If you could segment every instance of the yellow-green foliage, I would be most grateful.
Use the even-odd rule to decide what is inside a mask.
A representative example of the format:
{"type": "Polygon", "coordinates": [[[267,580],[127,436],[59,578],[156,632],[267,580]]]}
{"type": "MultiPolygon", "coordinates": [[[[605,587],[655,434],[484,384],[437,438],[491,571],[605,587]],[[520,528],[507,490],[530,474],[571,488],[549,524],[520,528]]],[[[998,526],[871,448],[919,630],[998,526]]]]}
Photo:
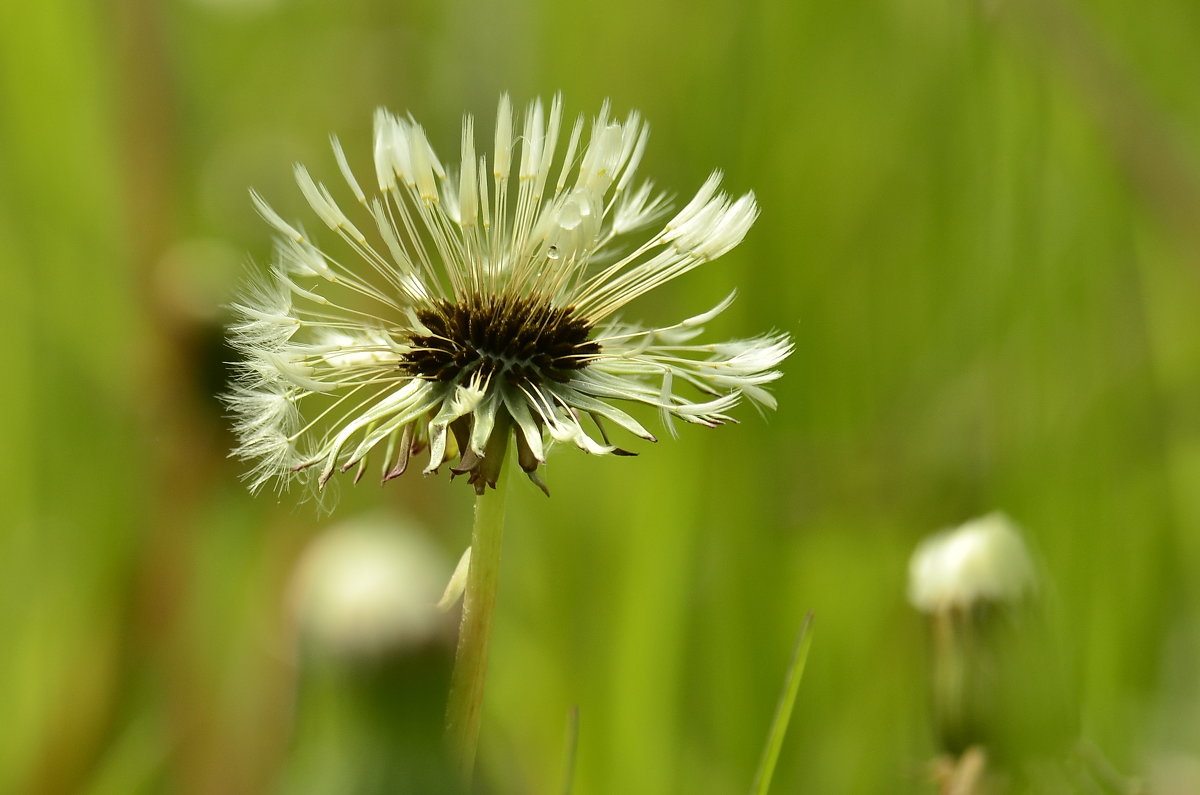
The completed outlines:
{"type": "Polygon", "coordinates": [[[746,2],[495,3],[286,0],[45,1],[4,3],[0,15],[0,251],[4,377],[0,399],[0,792],[233,792],[388,791],[400,759],[436,746],[450,643],[384,674],[297,658],[286,587],[299,548],[326,524],[383,504],[427,529],[452,565],[468,539],[471,489],[442,477],[346,487],[332,520],[287,497],[245,494],[220,406],[223,310],[247,260],[267,261],[270,237],[246,195],[252,185],[288,218],[302,215],[302,197],[289,181],[293,159],[335,184],[326,136],[334,131],[366,174],[372,109],[413,110],[440,151],[455,151],[462,112],[489,120],[502,89],[518,102],[562,90],[569,112],[640,108],[653,129],[643,168],[662,187],[689,197],[712,168],[724,168],[728,191],[755,190],[764,213],[742,247],[631,308],[646,319],[683,317],[739,286],[739,300],[714,326],[714,339],[785,329],[798,345],[775,389],[779,411],[712,431],[691,428],[656,445],[623,438],[639,458],[599,460],[564,450],[544,468],[552,499],[518,478],[511,490],[479,776],[497,793],[553,792],[560,786],[569,709],[580,707],[575,794],[744,792],[750,787],[802,616],[813,609],[818,628],[772,791],[826,793],[927,791],[926,766],[938,751],[929,713],[927,625],[904,600],[907,556],[924,534],[1000,508],[1024,526],[1042,571],[1048,640],[1084,736],[1122,772],[1147,776],[1166,752],[1200,754],[1195,718],[1200,614],[1200,278],[1200,12],[1193,0],[746,2]]]}

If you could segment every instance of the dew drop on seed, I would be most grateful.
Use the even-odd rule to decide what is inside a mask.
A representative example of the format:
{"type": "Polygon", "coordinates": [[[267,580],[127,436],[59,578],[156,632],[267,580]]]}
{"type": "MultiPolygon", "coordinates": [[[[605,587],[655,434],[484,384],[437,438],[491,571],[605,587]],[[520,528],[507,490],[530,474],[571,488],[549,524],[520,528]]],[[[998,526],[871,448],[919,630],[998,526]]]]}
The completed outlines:
{"type": "Polygon", "coordinates": [[[558,260],[560,256],[557,246],[551,246],[547,253],[547,258],[550,260],[558,260]]]}
{"type": "Polygon", "coordinates": [[[565,231],[571,231],[577,228],[583,220],[583,214],[579,205],[579,201],[575,199],[570,199],[564,205],[558,214],[557,220],[559,227],[565,231]]]}

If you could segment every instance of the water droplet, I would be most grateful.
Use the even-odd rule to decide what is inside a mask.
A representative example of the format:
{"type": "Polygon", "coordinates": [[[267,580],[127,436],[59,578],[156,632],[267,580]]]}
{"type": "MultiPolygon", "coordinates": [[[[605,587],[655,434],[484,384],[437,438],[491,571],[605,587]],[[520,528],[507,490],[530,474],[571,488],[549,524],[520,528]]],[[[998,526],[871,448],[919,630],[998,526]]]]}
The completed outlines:
{"type": "Polygon", "coordinates": [[[560,256],[557,246],[550,246],[547,253],[547,258],[550,260],[558,260],[560,256]]]}
{"type": "Polygon", "coordinates": [[[584,213],[581,208],[581,200],[577,197],[573,196],[567,200],[559,211],[557,219],[558,225],[563,230],[570,231],[576,229],[582,221],[584,213]]]}

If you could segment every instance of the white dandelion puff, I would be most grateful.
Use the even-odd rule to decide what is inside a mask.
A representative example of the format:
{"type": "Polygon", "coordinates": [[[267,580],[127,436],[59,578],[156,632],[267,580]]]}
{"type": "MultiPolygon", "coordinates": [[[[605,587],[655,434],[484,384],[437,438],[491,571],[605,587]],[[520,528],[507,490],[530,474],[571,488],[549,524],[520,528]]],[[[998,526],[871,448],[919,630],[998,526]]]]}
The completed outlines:
{"type": "Polygon", "coordinates": [[[606,102],[588,128],[581,116],[565,128],[561,98],[530,104],[518,120],[507,96],[501,96],[492,146],[478,150],[473,119],[464,118],[458,168],[445,169],[419,124],[381,109],[375,114],[374,157],[376,196],[364,192],[338,139],[331,139],[337,167],[358,207],[340,205],[334,193],[299,163],[294,172],[299,189],[323,226],[342,241],[336,251],[318,243],[252,191],[253,205],[277,234],[274,265],[236,302],[230,342],[243,357],[227,400],[240,443],[234,455],[251,462],[250,486],[306,481],[320,488],[336,473],[352,471],[360,479],[371,456],[377,457],[383,482],[405,473],[413,456],[427,452],[426,473],[447,464],[481,491],[495,485],[509,440],[515,440],[518,463],[534,482],[550,444],[571,444],[591,454],[631,454],[610,441],[605,422],[652,442],[655,436],[618,404],[640,404],[658,411],[670,432],[676,420],[706,426],[720,426],[743,398],[768,409],[776,403],[765,387],[781,375],[776,368],[793,350],[788,336],[778,333],[728,342],[697,344],[705,325],[730,305],[733,294],[709,311],[664,327],[644,327],[616,319],[629,302],[739,245],[759,214],[753,193],[734,198],[721,191],[721,172],[713,172],[694,197],[658,231],[637,242],[627,236],[669,216],[669,200],[648,182],[635,184],[635,173],[646,147],[648,128],[635,112],[616,122],[606,102]]]}
{"type": "Polygon", "coordinates": [[[921,611],[931,613],[952,608],[967,609],[981,601],[1004,603],[1016,602],[1036,587],[1034,566],[1019,529],[1005,514],[998,512],[974,519],[962,525],[926,538],[917,547],[910,559],[908,594],[910,602],[921,611]]]}

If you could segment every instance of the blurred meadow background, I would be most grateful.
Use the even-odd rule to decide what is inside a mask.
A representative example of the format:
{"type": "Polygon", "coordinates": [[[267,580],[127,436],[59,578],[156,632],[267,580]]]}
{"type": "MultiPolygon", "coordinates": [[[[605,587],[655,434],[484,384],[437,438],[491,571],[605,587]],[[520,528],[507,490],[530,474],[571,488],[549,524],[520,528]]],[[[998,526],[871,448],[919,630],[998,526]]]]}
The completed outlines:
{"type": "MultiPolygon", "coordinates": [[[[941,750],[930,711],[928,626],[904,597],[908,556],[923,535],[1000,508],[1023,527],[1043,578],[1042,660],[1028,693],[1050,680],[1072,716],[1070,731],[1115,771],[1160,792],[1200,792],[1200,90],[1200,6],[1190,0],[857,0],[845,3],[611,0],[601,4],[278,0],[45,0],[0,4],[0,237],[7,375],[0,396],[0,793],[437,792],[442,705],[453,651],[452,620],[398,653],[337,654],[299,637],[296,588],[306,548],[346,522],[407,529],[439,590],[469,538],[471,489],[443,476],[347,486],[330,517],[285,496],[246,493],[223,411],[225,309],[249,265],[270,260],[270,234],[247,198],[252,185],[285,216],[316,225],[290,175],[297,159],[331,185],[339,182],[327,135],[337,133],[355,166],[369,175],[372,110],[412,111],[445,161],[455,161],[462,113],[475,114],[480,141],[488,138],[501,90],[518,104],[562,91],[569,114],[641,109],[653,129],[640,174],[685,199],[718,167],[730,192],[756,191],[763,214],[742,246],[632,306],[630,317],[663,322],[698,313],[737,286],[740,298],[710,329],[713,339],[786,329],[798,346],[776,387],[779,411],[714,431],[689,427],[656,445],[625,439],[640,457],[595,459],[561,448],[543,471],[553,498],[513,477],[481,752],[480,788],[501,794],[562,792],[571,709],[579,708],[574,793],[719,793],[748,791],[803,614],[815,610],[814,642],[772,791],[818,793],[936,792],[928,767],[941,750]]],[[[1036,740],[1040,698],[1017,693],[1036,740]]]]}

